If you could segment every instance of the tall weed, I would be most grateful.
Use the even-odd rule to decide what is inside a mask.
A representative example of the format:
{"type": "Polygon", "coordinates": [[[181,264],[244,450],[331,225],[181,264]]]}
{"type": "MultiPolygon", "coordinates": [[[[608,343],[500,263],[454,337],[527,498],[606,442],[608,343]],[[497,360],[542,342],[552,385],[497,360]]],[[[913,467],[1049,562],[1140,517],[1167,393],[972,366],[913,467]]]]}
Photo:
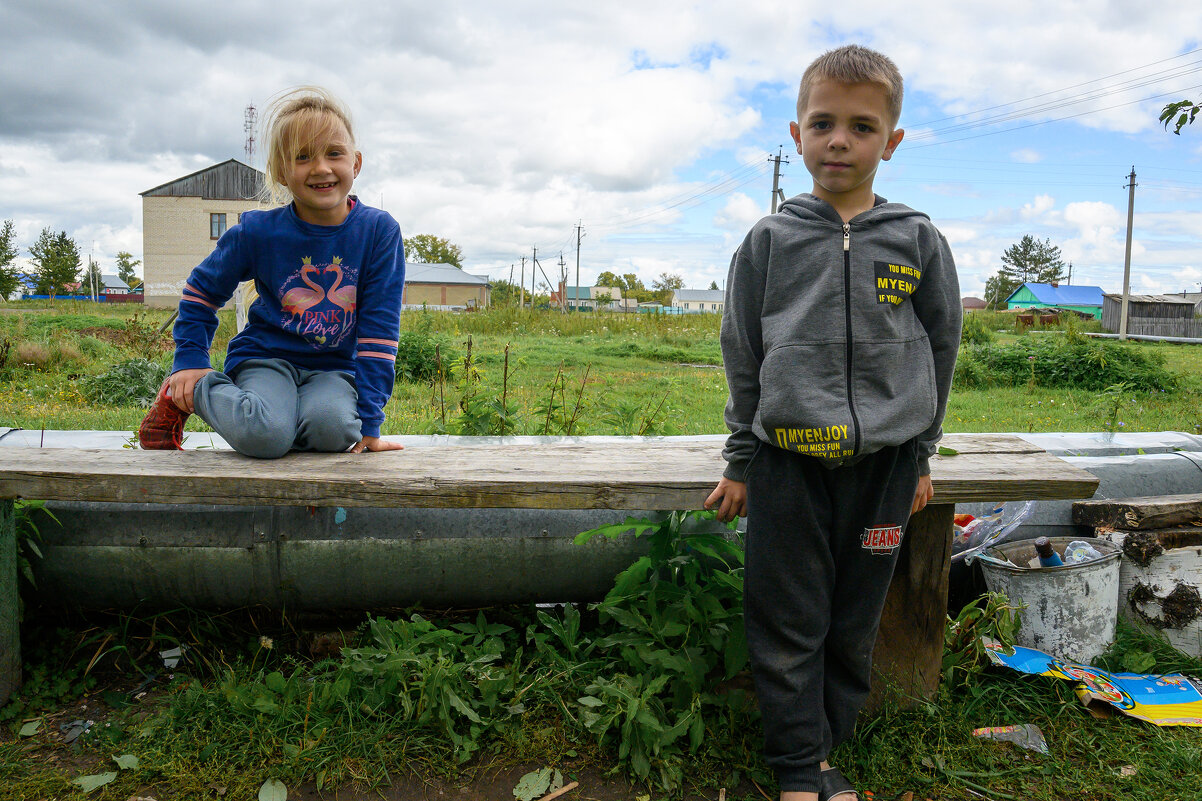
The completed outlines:
{"type": "Polygon", "coordinates": [[[1164,358],[1158,353],[1128,344],[1070,336],[1059,340],[1025,337],[1011,344],[969,346],[962,349],[956,373],[956,386],[967,389],[1000,386],[1034,386],[1081,389],[1099,391],[1124,382],[1134,391],[1173,390],[1178,384],[1178,378],[1164,367],[1164,358]]]}

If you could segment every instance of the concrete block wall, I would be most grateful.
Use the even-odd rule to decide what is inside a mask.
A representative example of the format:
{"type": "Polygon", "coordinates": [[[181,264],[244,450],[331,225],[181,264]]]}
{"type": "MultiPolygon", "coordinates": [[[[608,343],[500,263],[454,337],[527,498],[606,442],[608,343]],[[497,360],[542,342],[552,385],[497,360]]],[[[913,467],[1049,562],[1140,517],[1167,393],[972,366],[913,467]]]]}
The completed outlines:
{"type": "Polygon", "coordinates": [[[143,196],[143,254],[145,285],[145,305],[156,307],[176,307],[185,281],[195,266],[214,250],[217,240],[210,238],[210,214],[226,213],[227,228],[235,225],[241,212],[269,207],[254,200],[207,199],[198,197],[143,196]]]}

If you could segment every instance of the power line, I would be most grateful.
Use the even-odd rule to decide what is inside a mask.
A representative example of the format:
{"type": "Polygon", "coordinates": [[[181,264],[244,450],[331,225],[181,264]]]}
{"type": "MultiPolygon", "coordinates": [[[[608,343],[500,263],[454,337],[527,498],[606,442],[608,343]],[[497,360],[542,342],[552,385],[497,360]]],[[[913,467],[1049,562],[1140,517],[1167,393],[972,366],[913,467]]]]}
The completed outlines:
{"type": "Polygon", "coordinates": [[[1178,60],[1202,51],[1202,48],[1196,48],[1179,55],[1160,60],[1144,65],[1115,73],[1035,95],[1025,98],[972,111],[957,115],[926,121],[918,125],[925,126],[999,109],[1067,91],[1129,73],[1138,71],[1170,61],[1178,60]]]}
{"type": "Polygon", "coordinates": [[[913,150],[1001,134],[1008,133],[1088,115],[1148,101],[1173,96],[1179,96],[1186,92],[1202,87],[1202,83],[1192,86],[1135,100],[1055,118],[1034,122],[997,131],[992,131],[968,136],[916,145],[908,149],[913,150]]]}

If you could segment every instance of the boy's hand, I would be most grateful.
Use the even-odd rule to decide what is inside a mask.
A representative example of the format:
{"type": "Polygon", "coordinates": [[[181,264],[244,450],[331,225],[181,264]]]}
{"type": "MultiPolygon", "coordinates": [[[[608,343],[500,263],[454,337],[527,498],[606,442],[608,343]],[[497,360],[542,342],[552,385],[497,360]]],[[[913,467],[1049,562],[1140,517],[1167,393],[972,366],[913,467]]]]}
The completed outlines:
{"type": "Polygon", "coordinates": [[[746,515],[746,502],[747,492],[745,482],[736,481],[723,477],[715,488],[704,502],[704,508],[708,510],[715,504],[721,501],[716,517],[721,522],[728,522],[736,517],[740,517],[746,515]]]}
{"type": "Polygon", "coordinates": [[[363,437],[356,445],[351,448],[351,453],[361,453],[365,451],[376,452],[390,450],[398,450],[403,449],[403,445],[376,437],[363,437]]]}
{"type": "Polygon", "coordinates": [[[916,513],[923,509],[934,496],[934,493],[930,475],[920,476],[918,483],[912,508],[912,514],[916,513]]]}
{"type": "Polygon", "coordinates": [[[168,394],[174,404],[181,410],[190,414],[194,413],[194,389],[198,380],[208,372],[212,372],[212,368],[195,368],[181,370],[172,374],[168,380],[168,394]]]}

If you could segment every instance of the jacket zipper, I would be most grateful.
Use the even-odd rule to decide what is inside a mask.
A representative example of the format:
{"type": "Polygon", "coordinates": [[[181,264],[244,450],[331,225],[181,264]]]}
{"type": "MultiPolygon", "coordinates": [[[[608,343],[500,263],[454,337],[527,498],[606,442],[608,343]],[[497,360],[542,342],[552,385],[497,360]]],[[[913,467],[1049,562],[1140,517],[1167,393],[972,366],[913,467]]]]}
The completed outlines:
{"type": "Polygon", "coordinates": [[[845,290],[845,325],[846,329],[845,348],[845,367],[847,399],[854,434],[852,454],[858,454],[860,447],[860,427],[856,412],[853,391],[852,368],[853,341],[852,320],[851,273],[850,250],[850,224],[845,222],[843,226],[843,246],[845,290]]]}

